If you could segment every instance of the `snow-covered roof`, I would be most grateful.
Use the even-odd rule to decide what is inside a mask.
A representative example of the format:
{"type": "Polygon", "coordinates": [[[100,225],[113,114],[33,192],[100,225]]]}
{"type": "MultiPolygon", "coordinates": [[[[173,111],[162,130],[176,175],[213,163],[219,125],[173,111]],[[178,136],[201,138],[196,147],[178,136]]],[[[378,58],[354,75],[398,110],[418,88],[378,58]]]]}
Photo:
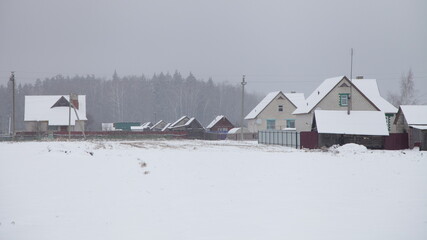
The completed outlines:
{"type": "Polygon", "coordinates": [[[294,114],[300,114],[309,113],[326,95],[345,77],[343,76],[338,76],[340,77],[329,78],[323,81],[313,92],[306,100],[304,104],[296,109],[293,113],[294,114]]]}
{"type": "Polygon", "coordinates": [[[271,101],[281,92],[279,91],[274,91],[276,92],[271,92],[266,95],[258,104],[245,118],[246,119],[252,119],[256,118],[257,115],[266,108],[271,101]]]}
{"type": "Polygon", "coordinates": [[[172,123],[169,127],[170,129],[174,129],[178,128],[185,127],[189,126],[191,123],[195,121],[196,122],[203,128],[203,126],[201,126],[201,124],[197,121],[195,117],[193,117],[189,119],[188,118],[188,117],[183,116],[185,117],[182,117],[180,121],[176,121],[175,124],[175,126],[172,126],[172,123]],[[186,117],[188,120],[186,122],[182,123],[179,125],[177,124],[180,122],[184,120],[185,120],[186,117]]]}
{"type": "MultiPolygon", "coordinates": [[[[58,101],[62,96],[69,102],[69,95],[41,95],[35,96],[25,96],[25,104],[24,121],[48,121],[48,125],[53,126],[64,126],[69,124],[69,107],[65,106],[53,107],[58,101]]],[[[87,120],[86,113],[86,100],[85,95],[78,95],[79,109],[76,109],[78,116],[80,120],[87,120]]],[[[74,126],[77,119],[75,112],[71,109],[71,125],[74,126]]]]}
{"type": "Polygon", "coordinates": [[[225,117],[222,115],[220,115],[216,117],[215,118],[206,128],[210,129],[211,128],[216,124],[223,118],[225,117]]]}
{"type": "Polygon", "coordinates": [[[186,118],[189,119],[187,116],[183,116],[171,124],[170,125],[169,127],[175,127],[175,126],[186,118]]]}
{"type": "MultiPolygon", "coordinates": [[[[396,113],[398,109],[381,97],[378,87],[376,79],[353,79],[351,83],[365,95],[380,111],[387,113],[396,113]]],[[[309,113],[332,89],[346,76],[338,76],[340,77],[329,78],[323,81],[313,92],[306,100],[305,104],[302,105],[302,107],[298,107],[292,114],[304,114],[309,113]]]]}
{"type": "Polygon", "coordinates": [[[146,129],[146,127],[138,126],[130,126],[131,131],[132,130],[137,130],[135,131],[142,130],[146,129]]]}
{"type": "Polygon", "coordinates": [[[171,123],[167,123],[163,129],[161,129],[161,131],[165,131],[170,127],[171,123]]]}
{"type": "Polygon", "coordinates": [[[304,105],[305,103],[305,98],[303,93],[284,93],[284,94],[288,100],[298,108],[299,107],[304,105]]]}
{"type": "Polygon", "coordinates": [[[386,113],[397,113],[398,109],[382,97],[381,97],[376,79],[353,79],[352,82],[374,105],[382,111],[386,113]]]}
{"type": "Polygon", "coordinates": [[[401,105],[400,108],[402,111],[409,126],[410,125],[427,125],[427,105],[401,105]]]}
{"type": "Polygon", "coordinates": [[[408,125],[411,127],[417,129],[423,130],[427,130],[427,125],[408,125]]]}
{"type": "Polygon", "coordinates": [[[331,110],[315,110],[315,119],[318,133],[341,134],[368,135],[384,136],[388,136],[389,134],[386,121],[384,112],[378,111],[353,111],[349,114],[347,114],[347,111],[331,110]]]}
{"type": "Polygon", "coordinates": [[[151,122],[147,122],[145,123],[140,126],[131,126],[130,129],[133,130],[138,130],[136,131],[141,130],[146,130],[150,129],[151,122]]]}
{"type": "Polygon", "coordinates": [[[195,117],[193,117],[189,119],[184,125],[185,126],[187,126],[191,124],[195,119],[195,117]]]}
{"type": "Polygon", "coordinates": [[[158,126],[163,123],[166,123],[162,120],[159,121],[153,125],[150,129],[154,129],[158,126]]]}
{"type": "MultiPolygon", "coordinates": [[[[228,131],[228,134],[232,134],[241,133],[240,127],[235,127],[237,128],[233,128],[228,131]]],[[[248,129],[247,128],[243,128],[243,133],[250,133],[248,129]]]]}
{"type": "Polygon", "coordinates": [[[286,93],[284,94],[280,91],[274,91],[276,92],[271,92],[267,94],[265,98],[259,102],[257,106],[244,118],[247,119],[253,119],[257,117],[279,94],[282,94],[293,104],[298,108],[298,107],[303,106],[305,101],[304,98],[304,94],[302,93],[286,93]]]}

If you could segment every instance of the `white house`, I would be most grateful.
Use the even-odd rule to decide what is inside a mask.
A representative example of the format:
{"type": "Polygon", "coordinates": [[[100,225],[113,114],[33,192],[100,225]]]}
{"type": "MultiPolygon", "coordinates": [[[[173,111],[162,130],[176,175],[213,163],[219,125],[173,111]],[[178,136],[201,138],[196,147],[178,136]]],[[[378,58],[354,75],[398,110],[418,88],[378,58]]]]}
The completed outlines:
{"type": "Polygon", "coordinates": [[[396,131],[392,124],[398,109],[381,97],[376,80],[374,79],[353,79],[351,82],[346,76],[339,76],[341,77],[330,78],[323,81],[305,101],[305,103],[300,105],[296,110],[292,112],[296,121],[296,127],[297,131],[312,131],[313,112],[316,110],[326,110],[347,111],[351,96],[351,111],[379,111],[384,113],[384,118],[388,125],[389,132],[394,132],[396,131]]]}
{"type": "Polygon", "coordinates": [[[257,132],[263,130],[296,130],[295,117],[292,113],[299,107],[301,107],[304,103],[304,94],[300,93],[284,93],[280,91],[268,93],[266,96],[245,118],[248,124],[248,128],[250,132],[257,132]]]}
{"type": "Polygon", "coordinates": [[[70,114],[70,108],[69,95],[39,95],[37,96],[25,96],[25,106],[24,119],[25,131],[37,132],[58,131],[68,131],[69,119],[71,117],[71,131],[80,131],[84,130],[87,119],[86,114],[86,100],[85,95],[76,95],[72,96],[71,116],[70,114]]]}

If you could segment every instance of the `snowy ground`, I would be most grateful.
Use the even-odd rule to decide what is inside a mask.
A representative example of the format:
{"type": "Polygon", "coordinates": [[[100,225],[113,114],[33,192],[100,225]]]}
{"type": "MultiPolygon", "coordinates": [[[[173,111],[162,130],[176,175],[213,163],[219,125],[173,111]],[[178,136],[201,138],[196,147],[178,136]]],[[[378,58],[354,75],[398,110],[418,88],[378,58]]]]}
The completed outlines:
{"type": "Polygon", "coordinates": [[[357,145],[350,145],[324,152],[310,152],[275,146],[264,146],[249,142],[178,141],[93,142],[46,142],[0,143],[0,240],[28,239],[52,240],[61,239],[180,239],[184,240],[198,239],[329,239],[400,239],[427,240],[427,152],[413,151],[371,151],[357,145]]]}

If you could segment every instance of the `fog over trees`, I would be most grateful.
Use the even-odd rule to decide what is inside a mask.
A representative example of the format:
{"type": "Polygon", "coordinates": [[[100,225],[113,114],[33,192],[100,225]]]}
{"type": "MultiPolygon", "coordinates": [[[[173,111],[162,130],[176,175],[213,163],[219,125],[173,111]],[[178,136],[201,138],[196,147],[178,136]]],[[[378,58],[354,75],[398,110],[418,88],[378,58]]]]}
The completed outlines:
{"type": "Polygon", "coordinates": [[[411,69],[410,69],[407,74],[402,74],[399,84],[400,84],[400,88],[398,93],[389,93],[387,98],[394,106],[398,107],[401,105],[411,105],[418,104],[418,99],[416,95],[416,91],[414,79],[414,75],[411,69]]]}
{"type": "MultiPolygon", "coordinates": [[[[214,83],[211,78],[207,81],[198,80],[191,72],[187,77],[183,77],[178,71],[173,74],[165,73],[156,74],[150,78],[145,76],[128,76],[120,77],[115,71],[111,79],[101,79],[92,75],[71,77],[59,75],[43,80],[37,79],[34,84],[19,84],[19,74],[16,74],[16,123],[17,130],[23,130],[24,110],[24,95],[67,95],[71,93],[86,95],[88,124],[87,130],[101,130],[101,122],[112,122],[129,121],[142,122],[163,120],[169,122],[174,121],[183,115],[194,116],[205,126],[217,115],[226,115],[234,125],[240,122],[241,106],[241,86],[224,83],[214,83]]],[[[0,85],[0,132],[4,133],[8,131],[9,118],[12,111],[12,87],[10,81],[7,86],[0,85]]],[[[245,115],[260,101],[260,96],[245,93],[245,115]]]]}

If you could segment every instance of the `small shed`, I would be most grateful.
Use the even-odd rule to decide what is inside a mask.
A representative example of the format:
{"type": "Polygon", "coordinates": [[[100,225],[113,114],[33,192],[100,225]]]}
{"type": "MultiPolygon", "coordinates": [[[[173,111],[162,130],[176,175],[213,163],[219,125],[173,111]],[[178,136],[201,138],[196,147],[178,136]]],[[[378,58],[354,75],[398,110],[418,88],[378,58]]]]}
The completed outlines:
{"type": "Polygon", "coordinates": [[[234,128],[234,126],[225,116],[221,115],[215,117],[215,119],[206,127],[209,132],[227,133],[227,132],[233,128],[234,128]]]}
{"type": "Polygon", "coordinates": [[[349,143],[354,143],[363,145],[369,148],[384,148],[384,137],[389,135],[386,119],[383,112],[379,111],[351,111],[349,115],[346,111],[322,110],[316,110],[314,114],[313,125],[312,131],[318,132],[318,146],[322,146],[329,147],[336,144],[342,145],[349,143]]]}
{"type": "Polygon", "coordinates": [[[408,133],[408,139],[409,147],[412,148],[416,146],[419,146],[421,150],[427,150],[427,105],[404,105],[400,106],[397,114],[394,123],[398,132],[403,133],[408,133]]]}

